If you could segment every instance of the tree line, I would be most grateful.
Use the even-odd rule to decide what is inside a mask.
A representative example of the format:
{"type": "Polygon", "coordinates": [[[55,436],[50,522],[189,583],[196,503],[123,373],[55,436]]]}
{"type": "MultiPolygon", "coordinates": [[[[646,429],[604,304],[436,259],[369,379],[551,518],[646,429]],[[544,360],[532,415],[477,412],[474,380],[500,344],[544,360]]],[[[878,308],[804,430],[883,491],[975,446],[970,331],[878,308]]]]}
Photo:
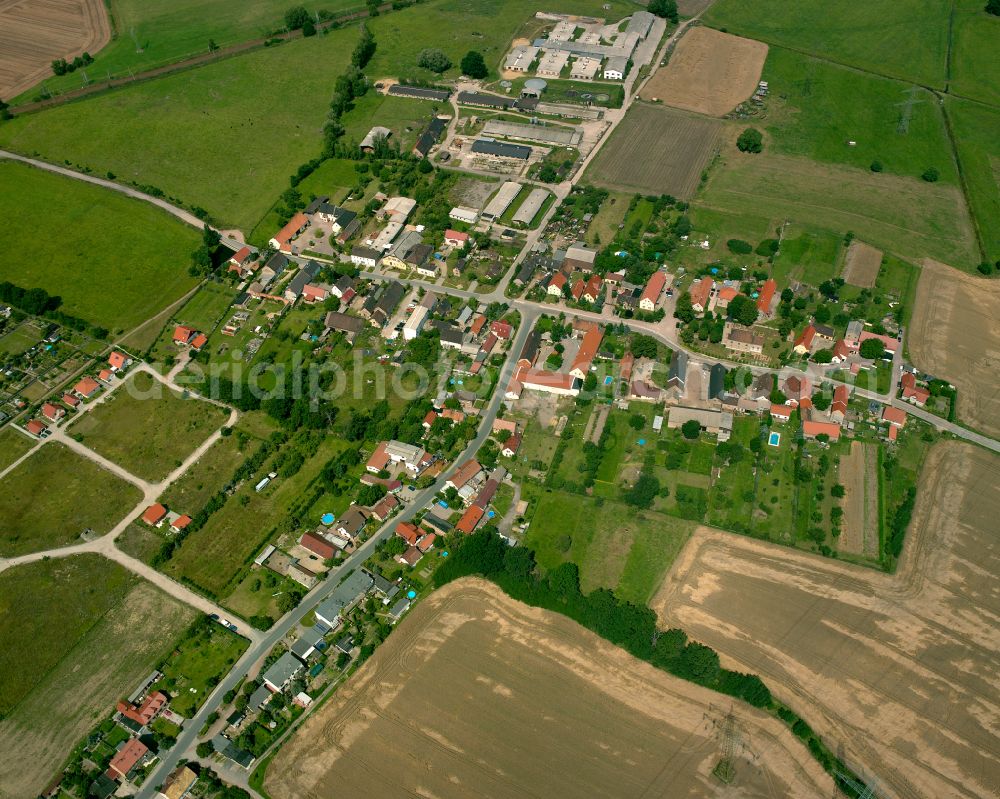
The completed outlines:
{"type": "Polygon", "coordinates": [[[0,302],[6,303],[29,314],[46,318],[75,330],[86,333],[97,339],[106,339],[110,333],[106,328],[94,325],[80,318],[63,312],[59,310],[62,304],[62,298],[57,295],[51,295],[45,290],[41,288],[24,289],[8,281],[0,282],[0,302]]]}

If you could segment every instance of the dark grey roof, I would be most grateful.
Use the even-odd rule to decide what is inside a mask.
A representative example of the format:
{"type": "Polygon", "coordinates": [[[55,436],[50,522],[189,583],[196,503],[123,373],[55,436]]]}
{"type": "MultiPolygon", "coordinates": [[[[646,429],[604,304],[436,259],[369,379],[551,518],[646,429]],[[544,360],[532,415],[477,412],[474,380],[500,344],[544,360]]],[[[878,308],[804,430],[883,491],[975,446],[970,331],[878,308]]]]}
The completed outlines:
{"type": "Polygon", "coordinates": [[[668,375],[668,382],[676,386],[682,386],[686,380],[686,373],[688,362],[688,354],[679,350],[674,352],[672,357],[668,375]]]}
{"type": "Polygon", "coordinates": [[[390,281],[386,286],[379,298],[376,307],[377,310],[381,310],[386,316],[390,315],[402,299],[405,293],[403,285],[394,281],[390,281]]]}
{"type": "Polygon", "coordinates": [[[255,690],[251,695],[248,701],[248,707],[255,710],[262,706],[270,697],[271,693],[267,687],[262,685],[255,690]]]}
{"type": "Polygon", "coordinates": [[[238,307],[245,305],[250,299],[248,292],[241,292],[235,299],[233,304],[238,307]]]}
{"type": "Polygon", "coordinates": [[[335,283],[335,287],[342,293],[346,292],[349,289],[353,288],[353,279],[347,275],[342,275],[335,283]]]}
{"type": "Polygon", "coordinates": [[[390,610],[390,615],[395,618],[399,617],[410,607],[410,600],[404,596],[395,603],[390,610]]]}
{"type": "Polygon", "coordinates": [[[716,363],[711,367],[710,374],[708,395],[710,399],[717,399],[723,394],[724,390],[725,377],[727,370],[722,364],[716,363]]]}
{"type": "Polygon", "coordinates": [[[452,530],[453,526],[446,520],[440,518],[428,512],[422,519],[422,523],[446,534],[452,530]]]}
{"type": "Polygon", "coordinates": [[[538,97],[521,97],[513,103],[513,106],[522,110],[530,111],[536,109],[540,101],[538,97]]]}
{"type": "Polygon", "coordinates": [[[433,246],[428,244],[420,243],[413,246],[406,255],[403,260],[408,264],[419,267],[425,263],[434,251],[433,246]]]}
{"type": "Polygon", "coordinates": [[[437,320],[432,320],[431,326],[438,330],[442,341],[458,345],[462,345],[464,338],[463,332],[458,328],[445,321],[437,320]]]}
{"type": "Polygon", "coordinates": [[[388,89],[387,94],[394,96],[402,96],[442,102],[447,101],[450,95],[449,91],[445,90],[408,86],[401,84],[395,84],[388,89]]]}
{"type": "Polygon", "coordinates": [[[250,767],[256,758],[252,753],[237,746],[232,743],[221,753],[226,757],[246,769],[250,767]]]}
{"type": "Polygon", "coordinates": [[[330,197],[324,195],[316,198],[308,205],[304,211],[305,215],[311,215],[317,212],[321,206],[327,203],[330,197]]]}
{"type": "Polygon", "coordinates": [[[377,250],[361,245],[357,245],[352,248],[351,253],[352,256],[356,256],[362,258],[370,258],[378,261],[382,254],[377,250]]]}
{"type": "Polygon", "coordinates": [[[518,359],[526,359],[533,364],[537,356],[540,344],[540,333],[536,330],[531,330],[528,335],[518,359]]]}
{"type": "Polygon", "coordinates": [[[245,710],[235,710],[227,717],[226,722],[228,726],[234,726],[240,723],[245,717],[245,710]]]}
{"type": "Polygon", "coordinates": [[[310,260],[307,264],[303,266],[287,286],[286,291],[292,292],[296,297],[300,295],[305,287],[319,272],[321,267],[318,263],[310,260]]]}
{"type": "Polygon", "coordinates": [[[530,280],[538,265],[538,260],[533,257],[529,257],[523,261],[514,279],[516,283],[525,284],[530,280]]]}
{"type": "Polygon", "coordinates": [[[265,266],[273,271],[276,277],[282,273],[287,267],[289,263],[289,259],[282,253],[278,252],[271,256],[265,266]]]}
{"type": "Polygon", "coordinates": [[[336,649],[348,655],[353,647],[353,637],[349,634],[347,634],[338,639],[335,644],[336,649]]]}
{"type": "Polygon", "coordinates": [[[515,104],[515,101],[509,98],[489,94],[474,92],[458,92],[457,101],[461,104],[480,106],[494,108],[506,109],[515,104]]]}
{"type": "Polygon", "coordinates": [[[303,633],[297,641],[293,645],[291,649],[292,653],[301,660],[305,661],[307,654],[319,644],[323,639],[323,635],[313,628],[303,633]]]}
{"type": "Polygon", "coordinates": [[[290,652],[286,651],[271,665],[263,675],[263,679],[279,687],[283,686],[302,669],[302,663],[290,652]]]}
{"type": "Polygon", "coordinates": [[[472,152],[477,153],[517,159],[523,160],[527,160],[531,153],[531,148],[527,146],[514,144],[487,139],[477,139],[472,146],[472,152]]]}
{"type": "Polygon", "coordinates": [[[816,324],[814,327],[817,333],[825,337],[829,338],[833,338],[835,332],[833,328],[829,326],[820,324],[816,324]]]}
{"type": "Polygon", "coordinates": [[[351,605],[371,587],[374,581],[368,573],[361,570],[353,572],[334,589],[316,608],[317,615],[332,622],[346,607],[351,605]]]}

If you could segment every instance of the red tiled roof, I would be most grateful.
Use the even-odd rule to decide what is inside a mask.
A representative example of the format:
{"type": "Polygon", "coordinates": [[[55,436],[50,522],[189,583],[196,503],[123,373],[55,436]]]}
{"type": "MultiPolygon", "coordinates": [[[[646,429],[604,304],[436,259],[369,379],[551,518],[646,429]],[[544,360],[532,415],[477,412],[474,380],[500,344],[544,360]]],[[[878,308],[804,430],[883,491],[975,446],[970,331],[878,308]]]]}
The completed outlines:
{"type": "Polygon", "coordinates": [[[578,378],[570,374],[553,372],[542,369],[532,369],[521,372],[515,377],[522,387],[526,385],[530,388],[535,386],[565,390],[573,389],[578,378]]]}
{"type": "Polygon", "coordinates": [[[777,287],[776,282],[770,278],[765,281],[760,290],[757,303],[757,308],[760,313],[768,313],[777,287]]]}
{"type": "Polygon", "coordinates": [[[588,280],[582,295],[594,298],[595,301],[600,298],[600,295],[603,284],[603,282],[600,275],[595,274],[588,280]]]}
{"type": "Polygon", "coordinates": [[[367,463],[368,470],[380,471],[384,469],[391,459],[386,451],[387,442],[384,441],[379,443],[367,463]]]}
{"type": "Polygon", "coordinates": [[[197,331],[189,327],[180,325],[175,327],[175,330],[173,336],[173,341],[176,343],[180,343],[187,344],[197,332],[197,331]]]}
{"type": "Polygon", "coordinates": [[[812,390],[809,380],[804,377],[800,377],[793,375],[786,379],[784,386],[784,393],[790,399],[800,400],[811,396],[812,390]]]}
{"type": "Polygon", "coordinates": [[[699,281],[693,284],[689,290],[690,297],[693,305],[699,305],[704,308],[707,307],[710,293],[715,281],[710,277],[706,276],[699,281]]]}
{"type": "Polygon", "coordinates": [[[889,422],[891,424],[900,427],[904,427],[906,420],[906,414],[903,410],[890,406],[884,406],[882,414],[882,419],[889,422]]]}
{"type": "Polygon", "coordinates": [[[304,548],[324,559],[329,559],[334,557],[336,549],[332,544],[321,537],[310,532],[306,532],[301,538],[299,543],[304,548]]]}
{"type": "Polygon", "coordinates": [[[796,347],[802,346],[808,350],[811,346],[817,330],[809,323],[802,331],[795,341],[793,346],[796,347]]]}
{"type": "Polygon", "coordinates": [[[42,405],[42,414],[51,420],[56,420],[65,414],[65,409],[48,402],[42,405]]]}
{"type": "Polygon", "coordinates": [[[473,478],[482,470],[479,462],[473,459],[461,465],[452,476],[447,480],[456,488],[461,488],[473,478]]]}
{"type": "Polygon", "coordinates": [[[70,393],[65,393],[62,398],[62,402],[71,407],[75,408],[79,406],[80,402],[79,398],[70,393]]]}
{"type": "Polygon", "coordinates": [[[571,290],[571,295],[573,299],[578,301],[581,298],[585,288],[585,285],[582,279],[578,279],[574,284],[571,290]]]}
{"type": "Polygon", "coordinates": [[[411,546],[416,544],[422,533],[418,527],[412,523],[408,522],[401,522],[396,527],[395,534],[400,537],[411,546]]]}
{"type": "Polygon", "coordinates": [[[888,439],[891,441],[896,441],[898,437],[898,432],[899,428],[894,425],[890,425],[888,432],[888,439]]]}
{"type": "Polygon", "coordinates": [[[26,428],[29,433],[36,436],[40,435],[43,431],[47,429],[46,425],[39,420],[33,419],[26,424],[26,428]]]}
{"type": "Polygon", "coordinates": [[[647,300],[655,304],[661,294],[666,281],[666,276],[664,272],[658,270],[648,279],[639,301],[647,300]]]}
{"type": "Polygon", "coordinates": [[[109,766],[110,770],[124,777],[144,758],[148,751],[148,747],[137,738],[133,738],[124,745],[111,760],[109,766]]]}
{"type": "Polygon", "coordinates": [[[719,300],[727,303],[732,301],[740,292],[737,288],[729,286],[723,286],[718,293],[718,298],[719,300]]]}
{"type": "Polygon", "coordinates": [[[898,340],[891,336],[872,333],[864,330],[859,337],[859,345],[865,341],[871,339],[875,339],[880,340],[889,352],[895,353],[899,345],[898,340]]]}
{"type": "Polygon", "coordinates": [[[492,351],[496,344],[498,340],[497,336],[491,331],[486,338],[481,348],[484,352],[488,353],[492,351]]]}
{"type": "Polygon", "coordinates": [[[75,386],[73,390],[78,394],[83,396],[88,397],[95,393],[100,387],[96,380],[93,378],[88,376],[80,380],[75,386]]]}
{"type": "Polygon", "coordinates": [[[912,390],[916,385],[916,379],[914,374],[909,372],[904,372],[900,379],[901,386],[904,390],[904,396],[907,389],[912,390]]]}
{"type": "Polygon", "coordinates": [[[627,382],[631,379],[631,375],[634,364],[634,355],[628,350],[621,358],[619,370],[619,376],[621,380],[627,382]]]}
{"type": "Polygon", "coordinates": [[[200,350],[207,343],[208,339],[206,335],[200,332],[191,342],[191,347],[196,350],[200,350]]]}
{"type": "Polygon", "coordinates": [[[304,213],[298,212],[291,219],[272,239],[278,242],[278,246],[280,250],[287,252],[291,249],[289,242],[301,229],[307,225],[309,220],[304,213]]]}
{"type": "Polygon", "coordinates": [[[147,508],[142,515],[142,520],[148,524],[154,525],[161,521],[167,514],[167,510],[161,503],[155,503],[147,508]]]}
{"type": "Polygon", "coordinates": [[[561,292],[562,289],[569,280],[563,272],[558,272],[554,274],[549,282],[548,287],[554,287],[561,292]]]}
{"type": "Polygon", "coordinates": [[[465,512],[459,521],[456,525],[456,529],[460,532],[467,534],[471,534],[475,529],[485,515],[484,509],[475,505],[471,505],[465,512]]]}
{"type": "Polygon", "coordinates": [[[433,411],[429,411],[426,415],[422,423],[424,427],[430,428],[434,423],[438,417],[437,413],[433,411]]]}
{"type": "Polygon", "coordinates": [[[930,397],[930,392],[927,388],[920,386],[915,386],[914,388],[904,390],[903,394],[903,398],[907,399],[912,398],[916,400],[921,405],[925,404],[930,397]]]}
{"type": "Polygon", "coordinates": [[[253,253],[248,246],[244,246],[234,253],[230,260],[233,262],[241,265],[247,261],[253,253]]]}
{"type": "Polygon", "coordinates": [[[490,331],[499,338],[504,339],[510,338],[513,329],[510,323],[500,320],[495,320],[490,327],[490,331]]]}
{"type": "Polygon", "coordinates": [[[473,321],[470,328],[470,332],[474,335],[478,335],[488,319],[483,315],[478,315],[473,321]]]}
{"type": "Polygon", "coordinates": [[[515,420],[506,419],[498,419],[493,420],[492,427],[492,432],[507,431],[505,432],[515,433],[517,429],[517,424],[515,420]]]}
{"type": "Polygon", "coordinates": [[[770,413],[772,417],[780,418],[785,420],[789,419],[792,412],[792,410],[789,406],[776,404],[771,404],[770,413]]]}
{"type": "Polygon", "coordinates": [[[126,354],[119,351],[113,351],[110,355],[108,361],[110,366],[115,369],[123,368],[128,362],[130,360],[126,354]]]}
{"type": "Polygon", "coordinates": [[[420,552],[425,553],[433,547],[436,541],[437,535],[433,533],[426,534],[417,542],[416,546],[420,552]]]}
{"type": "Polygon", "coordinates": [[[508,438],[506,442],[503,444],[502,451],[509,450],[516,454],[519,448],[521,441],[521,435],[515,434],[508,438]]]}
{"type": "Polygon", "coordinates": [[[468,240],[469,236],[467,233],[462,232],[451,229],[447,229],[444,234],[444,238],[447,240],[451,240],[464,242],[468,240]]]}
{"type": "Polygon", "coordinates": [[[849,388],[845,385],[840,385],[834,390],[833,401],[831,407],[831,412],[838,412],[846,414],[849,397],[849,388]]]}
{"type": "Polygon", "coordinates": [[[325,299],[328,293],[326,288],[320,285],[308,284],[303,289],[303,296],[308,300],[312,299],[321,300],[325,299]]]}
{"type": "Polygon", "coordinates": [[[578,371],[584,375],[589,371],[593,360],[596,355],[601,342],[603,338],[603,329],[599,326],[593,326],[584,336],[571,368],[569,372],[574,372],[578,371]]]}
{"type": "Polygon", "coordinates": [[[805,420],[802,425],[803,434],[808,438],[813,438],[819,435],[824,434],[828,435],[831,442],[835,442],[839,440],[841,429],[839,425],[831,422],[805,420]]]}
{"type": "Polygon", "coordinates": [[[850,354],[850,349],[844,339],[839,339],[835,344],[833,348],[833,356],[843,359],[847,358],[850,354]]]}
{"type": "Polygon", "coordinates": [[[113,373],[108,369],[102,369],[98,374],[99,379],[106,382],[111,380],[113,377],[113,373]]]}
{"type": "Polygon", "coordinates": [[[191,523],[192,519],[189,515],[184,514],[180,516],[171,523],[171,528],[179,531],[184,529],[191,523]]]}

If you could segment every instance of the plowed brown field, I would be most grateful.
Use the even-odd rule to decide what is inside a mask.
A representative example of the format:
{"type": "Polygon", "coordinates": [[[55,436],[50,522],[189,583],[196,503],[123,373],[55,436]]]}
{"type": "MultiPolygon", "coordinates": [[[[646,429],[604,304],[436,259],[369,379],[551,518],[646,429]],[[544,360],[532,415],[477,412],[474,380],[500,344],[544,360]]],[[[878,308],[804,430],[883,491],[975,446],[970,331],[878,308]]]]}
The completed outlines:
{"type": "Polygon", "coordinates": [[[897,574],[888,575],[703,528],[680,557],[653,605],[664,620],[720,651],[724,664],[759,673],[774,693],[801,712],[834,750],[842,745],[847,762],[874,775],[881,783],[879,795],[912,799],[996,796],[1000,769],[1000,604],[1000,551],[996,539],[996,520],[1000,515],[1000,458],[966,443],[940,443],[927,458],[912,524],[897,574]]]}
{"type": "Polygon", "coordinates": [[[666,66],[660,67],[640,92],[642,99],[660,101],[669,106],[714,116],[724,116],[752,95],[757,88],[769,47],[764,43],[728,34],[706,27],[697,26],[689,29],[677,45],[666,66]]]}
{"type": "Polygon", "coordinates": [[[1000,307],[1000,282],[974,277],[935,261],[925,259],[917,289],[917,295],[907,339],[908,350],[916,366],[958,386],[958,419],[993,437],[1000,436],[1000,325],[997,320],[1000,307]]]}
{"type": "Polygon", "coordinates": [[[883,255],[882,251],[858,240],[853,240],[848,250],[842,276],[846,283],[860,287],[870,288],[874,286],[880,270],[883,255]]]}
{"type": "Polygon", "coordinates": [[[0,0],[0,98],[9,99],[29,89],[51,73],[51,61],[60,58],[72,59],[86,51],[94,56],[110,39],[111,31],[106,9],[103,0],[0,0]]]}
{"type": "Polygon", "coordinates": [[[419,605],[354,677],[298,730],[267,770],[266,789],[273,799],[322,799],[338,797],[556,797],[818,797],[832,794],[832,781],[778,720],[745,706],[737,708],[742,740],[735,783],[727,787],[710,775],[719,757],[712,719],[729,708],[730,700],[652,668],[560,615],[524,606],[482,580],[462,580],[447,586],[419,605]]]}

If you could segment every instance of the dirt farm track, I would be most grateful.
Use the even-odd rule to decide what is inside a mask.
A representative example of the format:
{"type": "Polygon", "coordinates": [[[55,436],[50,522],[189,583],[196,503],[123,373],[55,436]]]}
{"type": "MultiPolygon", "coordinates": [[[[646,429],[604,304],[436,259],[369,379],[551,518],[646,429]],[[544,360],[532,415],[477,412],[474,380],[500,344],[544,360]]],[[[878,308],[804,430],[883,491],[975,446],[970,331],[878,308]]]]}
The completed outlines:
{"type": "Polygon", "coordinates": [[[673,677],[629,656],[563,616],[527,607],[484,581],[467,579],[449,585],[422,602],[354,676],[296,732],[268,768],[265,787],[272,799],[333,799],[337,797],[548,797],[806,797],[831,796],[834,784],[780,721],[748,707],[740,709],[739,722],[749,749],[738,757],[736,781],[727,787],[710,775],[720,755],[712,718],[721,718],[729,704],[723,697],[673,677]]]}
{"type": "Polygon", "coordinates": [[[958,419],[993,437],[1000,437],[1000,326],[997,322],[997,310],[1000,306],[1000,282],[974,277],[932,260],[925,260],[917,288],[917,295],[907,339],[910,356],[917,367],[951,382],[958,388],[958,419]]]}
{"type": "Polygon", "coordinates": [[[663,619],[718,650],[725,666],[758,672],[776,695],[801,712],[834,750],[843,745],[845,760],[880,781],[879,796],[912,799],[997,796],[1000,785],[1000,630],[1000,547],[996,539],[996,520],[1000,514],[1000,457],[965,443],[945,442],[934,447],[927,460],[910,531],[897,574],[889,575],[704,528],[695,533],[652,604],[663,619]]]}
{"type": "Polygon", "coordinates": [[[110,40],[111,33],[110,24],[103,0],[0,0],[0,98],[8,100],[27,90],[51,74],[50,62],[58,58],[72,58],[86,51],[94,55],[110,40]]]}

